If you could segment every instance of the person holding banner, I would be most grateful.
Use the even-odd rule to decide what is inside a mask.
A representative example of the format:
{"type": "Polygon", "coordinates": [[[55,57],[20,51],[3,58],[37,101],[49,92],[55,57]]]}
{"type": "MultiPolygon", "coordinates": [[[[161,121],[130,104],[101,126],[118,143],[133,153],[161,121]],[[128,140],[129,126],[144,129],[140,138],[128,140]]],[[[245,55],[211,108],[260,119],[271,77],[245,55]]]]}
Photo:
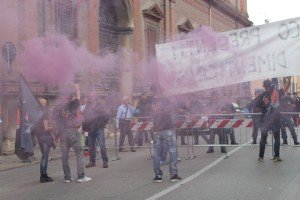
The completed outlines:
{"type": "MultiPolygon", "coordinates": [[[[279,91],[277,87],[278,85],[276,80],[272,78],[272,82],[268,79],[263,82],[263,86],[265,90],[258,98],[257,104],[256,106],[260,108],[262,112],[261,131],[261,138],[260,143],[259,156],[258,161],[263,163],[266,141],[267,143],[268,132],[271,131],[274,137],[274,153],[273,162],[283,161],[280,157],[280,121],[279,98],[279,91]]],[[[290,81],[288,78],[284,89],[285,93],[289,87],[290,81]]]]}

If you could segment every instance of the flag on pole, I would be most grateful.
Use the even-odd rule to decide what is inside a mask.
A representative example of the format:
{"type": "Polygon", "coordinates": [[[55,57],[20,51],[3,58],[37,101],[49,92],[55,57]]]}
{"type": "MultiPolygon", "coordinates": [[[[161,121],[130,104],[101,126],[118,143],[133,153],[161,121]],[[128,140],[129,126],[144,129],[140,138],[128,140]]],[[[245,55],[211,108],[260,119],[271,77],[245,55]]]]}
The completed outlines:
{"type": "Polygon", "coordinates": [[[21,74],[19,78],[20,84],[20,107],[21,121],[20,130],[17,130],[16,144],[16,148],[15,152],[18,157],[22,160],[27,160],[29,156],[33,156],[33,148],[35,144],[33,135],[31,133],[32,128],[34,124],[38,122],[38,120],[42,117],[43,111],[42,107],[35,96],[34,95],[31,89],[25,79],[21,74]]]}

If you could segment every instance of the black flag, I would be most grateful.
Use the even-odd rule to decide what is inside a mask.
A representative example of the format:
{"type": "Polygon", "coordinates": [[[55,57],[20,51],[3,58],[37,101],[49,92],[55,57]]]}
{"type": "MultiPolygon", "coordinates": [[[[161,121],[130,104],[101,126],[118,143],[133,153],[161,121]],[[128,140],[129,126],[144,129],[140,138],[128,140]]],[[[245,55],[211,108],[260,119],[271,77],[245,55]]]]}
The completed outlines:
{"type": "Polygon", "coordinates": [[[20,128],[17,132],[16,141],[15,148],[16,146],[15,152],[18,157],[22,160],[28,160],[29,157],[33,155],[34,139],[33,135],[31,133],[32,128],[34,124],[38,122],[41,118],[43,114],[43,110],[42,107],[35,96],[34,97],[33,93],[28,84],[22,75],[21,74],[19,79],[20,83],[20,105],[19,105],[21,117],[21,123],[20,128]]]}

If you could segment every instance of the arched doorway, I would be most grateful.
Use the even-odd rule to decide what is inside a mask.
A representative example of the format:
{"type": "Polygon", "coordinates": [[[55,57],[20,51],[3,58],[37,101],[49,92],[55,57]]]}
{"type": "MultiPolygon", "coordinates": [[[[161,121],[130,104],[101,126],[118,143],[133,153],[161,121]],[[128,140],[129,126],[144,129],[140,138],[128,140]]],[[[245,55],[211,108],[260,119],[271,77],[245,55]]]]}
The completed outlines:
{"type": "Polygon", "coordinates": [[[132,85],[132,71],[128,70],[125,66],[127,66],[131,61],[130,55],[122,53],[124,49],[128,52],[131,52],[131,42],[133,31],[132,25],[131,8],[130,4],[128,0],[113,0],[115,1],[100,0],[99,19],[100,49],[100,53],[103,55],[107,53],[114,53],[120,55],[118,62],[119,62],[118,67],[113,67],[109,70],[104,72],[100,74],[101,85],[104,89],[117,92],[121,92],[122,94],[131,95],[132,85]]]}

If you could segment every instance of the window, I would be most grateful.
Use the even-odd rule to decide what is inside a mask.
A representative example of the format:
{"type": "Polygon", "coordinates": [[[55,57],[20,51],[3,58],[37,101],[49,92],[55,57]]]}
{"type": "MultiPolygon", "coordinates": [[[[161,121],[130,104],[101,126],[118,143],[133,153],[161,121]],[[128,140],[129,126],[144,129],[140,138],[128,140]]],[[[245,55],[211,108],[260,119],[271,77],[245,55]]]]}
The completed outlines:
{"type": "Polygon", "coordinates": [[[158,43],[157,38],[157,26],[148,24],[146,25],[145,34],[146,39],[147,57],[149,62],[152,59],[150,58],[155,58],[156,54],[155,45],[156,44],[158,43]]]}
{"type": "Polygon", "coordinates": [[[75,41],[78,37],[78,22],[77,17],[78,19],[77,12],[77,5],[75,1],[69,0],[56,0],[56,31],[59,33],[66,35],[71,41],[75,41]]]}
{"type": "Polygon", "coordinates": [[[144,16],[145,24],[145,36],[147,55],[148,61],[152,60],[150,59],[156,56],[155,49],[155,44],[159,43],[158,42],[159,25],[160,21],[165,17],[157,4],[155,4],[149,8],[142,11],[144,16]]]}

